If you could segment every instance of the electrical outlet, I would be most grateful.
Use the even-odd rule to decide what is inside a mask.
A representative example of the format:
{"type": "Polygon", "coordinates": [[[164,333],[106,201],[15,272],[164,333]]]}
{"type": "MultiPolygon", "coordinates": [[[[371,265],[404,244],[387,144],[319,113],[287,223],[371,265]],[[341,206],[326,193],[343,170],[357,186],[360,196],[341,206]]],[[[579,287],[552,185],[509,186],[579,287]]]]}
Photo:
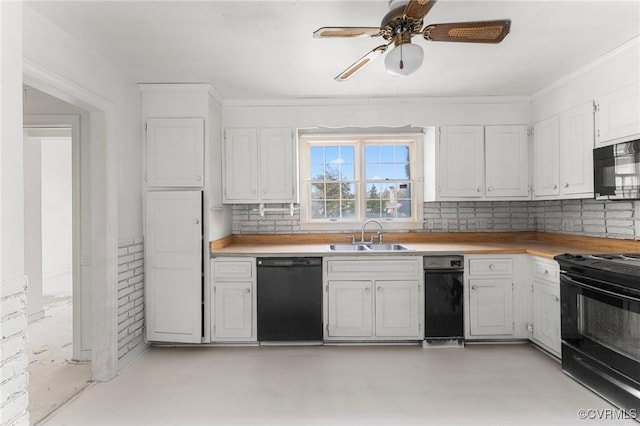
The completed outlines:
{"type": "Polygon", "coordinates": [[[574,226],[574,221],[570,219],[562,219],[561,224],[561,229],[564,231],[572,231],[574,226]]]}
{"type": "Polygon", "coordinates": [[[448,226],[448,220],[446,219],[427,219],[426,222],[426,229],[431,230],[446,230],[448,226]]]}
{"type": "Polygon", "coordinates": [[[477,219],[476,220],[476,228],[479,229],[487,229],[487,219],[481,218],[477,219]]]}

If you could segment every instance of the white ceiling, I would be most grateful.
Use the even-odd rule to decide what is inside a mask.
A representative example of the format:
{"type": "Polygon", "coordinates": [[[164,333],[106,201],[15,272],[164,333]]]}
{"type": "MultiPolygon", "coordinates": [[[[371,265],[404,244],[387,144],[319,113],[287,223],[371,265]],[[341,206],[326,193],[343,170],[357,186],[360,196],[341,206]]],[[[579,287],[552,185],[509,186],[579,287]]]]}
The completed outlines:
{"type": "Polygon", "coordinates": [[[379,58],[346,82],[337,83],[333,79],[338,73],[373,48],[385,42],[381,38],[331,39],[313,39],[312,32],[322,26],[378,26],[387,9],[387,1],[328,1],[298,0],[258,1],[142,1],[64,1],[28,2],[32,7],[131,76],[138,82],[209,82],[224,99],[274,99],[327,97],[432,96],[526,96],[534,93],[640,34],[640,2],[636,0],[614,1],[527,1],[519,0],[481,1],[439,0],[425,19],[425,24],[511,18],[511,33],[498,45],[431,42],[415,37],[414,42],[424,47],[425,61],[416,73],[407,77],[394,77],[385,72],[383,58],[379,58]]]}

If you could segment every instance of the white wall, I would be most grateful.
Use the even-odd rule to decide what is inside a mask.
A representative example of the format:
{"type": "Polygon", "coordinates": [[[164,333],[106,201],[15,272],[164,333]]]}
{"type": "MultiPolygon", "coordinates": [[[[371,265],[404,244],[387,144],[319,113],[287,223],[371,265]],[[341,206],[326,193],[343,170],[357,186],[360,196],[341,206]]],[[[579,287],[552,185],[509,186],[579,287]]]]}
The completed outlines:
{"type": "Polygon", "coordinates": [[[222,128],[243,127],[286,127],[301,128],[323,126],[331,127],[354,126],[400,126],[409,125],[420,126],[528,124],[529,120],[529,101],[525,98],[442,98],[336,99],[261,102],[253,101],[224,101],[222,109],[222,128]]]}
{"type": "MultiPolygon", "coordinates": [[[[71,137],[61,138],[41,138],[41,175],[42,183],[41,187],[42,219],[42,270],[44,282],[44,291],[47,292],[46,284],[49,279],[57,275],[71,274],[72,270],[72,184],[71,137]]],[[[71,280],[69,280],[69,292],[71,292],[71,280]]]]}
{"type": "Polygon", "coordinates": [[[583,103],[597,99],[601,95],[612,92],[620,88],[640,81],[640,36],[581,69],[576,71],[534,95],[531,101],[531,122],[535,123],[556,114],[566,111],[583,103]]]}
{"type": "Polygon", "coordinates": [[[140,100],[136,82],[121,70],[115,68],[94,52],[53,24],[25,3],[23,24],[25,61],[55,74],[75,85],[79,86],[112,102],[115,107],[118,157],[118,237],[142,236],[142,149],[140,133],[140,100]]]}
{"type": "Polygon", "coordinates": [[[27,383],[26,329],[27,325],[26,302],[26,284],[24,270],[23,155],[22,144],[22,2],[9,2],[1,1],[0,6],[0,283],[0,363],[2,367],[2,379],[0,383],[0,425],[29,425],[27,383]]]}

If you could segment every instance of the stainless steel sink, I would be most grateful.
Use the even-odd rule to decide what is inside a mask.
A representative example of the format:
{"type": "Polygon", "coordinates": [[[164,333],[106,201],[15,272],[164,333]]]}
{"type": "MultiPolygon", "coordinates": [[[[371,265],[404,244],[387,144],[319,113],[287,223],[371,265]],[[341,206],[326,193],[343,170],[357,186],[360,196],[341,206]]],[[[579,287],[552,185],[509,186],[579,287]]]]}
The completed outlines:
{"type": "Polygon", "coordinates": [[[394,243],[375,244],[367,243],[357,243],[353,244],[329,244],[328,247],[329,251],[409,251],[412,250],[403,245],[394,243]]]}
{"type": "Polygon", "coordinates": [[[373,244],[368,246],[369,249],[375,251],[401,251],[412,250],[405,246],[400,244],[391,243],[387,244],[388,243],[385,243],[381,244],[373,244]]]}
{"type": "Polygon", "coordinates": [[[368,249],[366,245],[360,244],[329,244],[328,247],[330,251],[368,251],[368,249]]]}

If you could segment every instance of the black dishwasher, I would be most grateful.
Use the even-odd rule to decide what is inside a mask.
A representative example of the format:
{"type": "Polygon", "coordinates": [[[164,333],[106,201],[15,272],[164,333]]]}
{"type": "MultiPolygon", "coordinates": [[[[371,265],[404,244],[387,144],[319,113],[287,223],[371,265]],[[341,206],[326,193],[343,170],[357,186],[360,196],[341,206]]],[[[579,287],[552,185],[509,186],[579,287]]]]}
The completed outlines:
{"type": "Polygon", "coordinates": [[[257,258],[257,337],[259,342],[299,342],[322,341],[323,337],[322,322],[322,258],[317,257],[311,258],[296,257],[292,258],[257,258]]]}
{"type": "Polygon", "coordinates": [[[463,288],[464,258],[460,256],[424,256],[425,287],[425,339],[427,343],[436,343],[457,340],[458,344],[462,343],[464,338],[463,307],[463,288]]]}

